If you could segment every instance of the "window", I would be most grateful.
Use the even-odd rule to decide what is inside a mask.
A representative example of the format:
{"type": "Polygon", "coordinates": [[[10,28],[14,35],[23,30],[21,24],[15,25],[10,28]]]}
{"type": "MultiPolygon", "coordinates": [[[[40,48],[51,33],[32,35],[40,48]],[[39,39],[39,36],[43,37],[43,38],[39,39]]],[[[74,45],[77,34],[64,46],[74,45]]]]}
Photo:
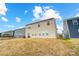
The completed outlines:
{"type": "Polygon", "coordinates": [[[44,37],[44,32],[43,35],[44,37]]]}
{"type": "Polygon", "coordinates": [[[36,33],[35,36],[37,35],[36,33]]]}
{"type": "Polygon", "coordinates": [[[38,35],[41,36],[41,34],[38,35]]]}
{"type": "Polygon", "coordinates": [[[31,29],[31,27],[28,27],[28,29],[31,29]]]}
{"type": "Polygon", "coordinates": [[[45,34],[48,35],[48,33],[45,34]]]}
{"type": "Polygon", "coordinates": [[[30,33],[27,34],[30,35],[30,33]]]}
{"type": "Polygon", "coordinates": [[[48,20],[47,25],[50,25],[50,22],[48,20]]]}
{"type": "Polygon", "coordinates": [[[73,25],[78,25],[78,21],[76,20],[72,20],[73,25]]]}
{"type": "Polygon", "coordinates": [[[34,36],[33,33],[32,36],[34,36]]]}
{"type": "Polygon", "coordinates": [[[38,24],[38,27],[40,27],[40,24],[38,24]]]}
{"type": "Polygon", "coordinates": [[[79,28],[78,31],[79,33],[79,28]]]}

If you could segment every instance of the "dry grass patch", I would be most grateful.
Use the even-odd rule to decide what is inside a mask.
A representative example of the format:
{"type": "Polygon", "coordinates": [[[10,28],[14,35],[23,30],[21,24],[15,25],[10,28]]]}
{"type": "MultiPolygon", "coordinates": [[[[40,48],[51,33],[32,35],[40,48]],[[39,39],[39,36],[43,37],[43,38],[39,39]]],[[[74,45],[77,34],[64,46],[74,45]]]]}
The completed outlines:
{"type": "Polygon", "coordinates": [[[37,56],[41,55],[39,56],[53,55],[53,56],[56,55],[54,56],[65,55],[72,55],[72,51],[71,53],[70,51],[72,47],[71,46],[71,42],[69,41],[57,39],[30,39],[16,38],[18,39],[4,40],[0,40],[0,55],[7,55],[20,56],[29,56],[27,55],[32,56],[37,56]]]}

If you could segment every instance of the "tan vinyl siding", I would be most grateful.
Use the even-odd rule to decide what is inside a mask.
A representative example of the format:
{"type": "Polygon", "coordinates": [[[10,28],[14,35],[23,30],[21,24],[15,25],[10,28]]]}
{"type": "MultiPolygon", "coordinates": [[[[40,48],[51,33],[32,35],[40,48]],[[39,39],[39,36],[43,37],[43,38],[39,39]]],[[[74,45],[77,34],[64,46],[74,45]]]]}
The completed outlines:
{"type": "Polygon", "coordinates": [[[29,33],[31,38],[56,38],[56,29],[55,20],[53,19],[49,20],[48,20],[41,22],[36,23],[26,26],[25,33],[26,31],[25,36],[28,37],[28,33],[29,33]],[[46,24],[49,22],[49,25],[46,24]],[[40,24],[39,28],[38,25],[38,24],[40,24]],[[30,28],[29,29],[29,27],[30,27],[30,28]]]}

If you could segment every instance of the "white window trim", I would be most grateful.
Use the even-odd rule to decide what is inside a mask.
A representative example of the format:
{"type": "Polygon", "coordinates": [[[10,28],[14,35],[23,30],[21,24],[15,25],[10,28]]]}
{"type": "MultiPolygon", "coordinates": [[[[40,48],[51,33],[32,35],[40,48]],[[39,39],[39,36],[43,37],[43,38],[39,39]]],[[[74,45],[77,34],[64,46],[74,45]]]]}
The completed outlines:
{"type": "Polygon", "coordinates": [[[78,31],[79,33],[79,28],[78,31]]]}
{"type": "Polygon", "coordinates": [[[76,20],[72,20],[73,25],[78,25],[78,23],[77,18],[76,20]]]}

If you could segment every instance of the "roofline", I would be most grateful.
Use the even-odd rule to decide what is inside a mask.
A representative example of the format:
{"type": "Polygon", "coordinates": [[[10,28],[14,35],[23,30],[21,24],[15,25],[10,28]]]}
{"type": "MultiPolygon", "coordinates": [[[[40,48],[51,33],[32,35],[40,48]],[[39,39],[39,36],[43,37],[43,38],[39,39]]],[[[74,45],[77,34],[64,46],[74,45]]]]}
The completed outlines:
{"type": "Polygon", "coordinates": [[[21,28],[13,30],[14,31],[22,29],[26,29],[25,28],[24,26],[23,28],[21,28]]]}
{"type": "Polygon", "coordinates": [[[34,24],[45,21],[53,19],[56,19],[54,18],[50,18],[48,19],[42,20],[35,22],[24,25],[26,26],[34,24]]]}
{"type": "Polygon", "coordinates": [[[0,32],[1,33],[9,32],[10,31],[14,31],[12,30],[7,30],[9,31],[0,32]]]}
{"type": "Polygon", "coordinates": [[[26,29],[24,28],[18,28],[20,29],[10,30],[2,32],[0,32],[1,33],[9,32],[10,31],[14,31],[22,29],[26,29]]]}
{"type": "Polygon", "coordinates": [[[64,21],[70,20],[74,19],[79,18],[79,17],[71,17],[73,18],[64,19],[64,21]]]}

